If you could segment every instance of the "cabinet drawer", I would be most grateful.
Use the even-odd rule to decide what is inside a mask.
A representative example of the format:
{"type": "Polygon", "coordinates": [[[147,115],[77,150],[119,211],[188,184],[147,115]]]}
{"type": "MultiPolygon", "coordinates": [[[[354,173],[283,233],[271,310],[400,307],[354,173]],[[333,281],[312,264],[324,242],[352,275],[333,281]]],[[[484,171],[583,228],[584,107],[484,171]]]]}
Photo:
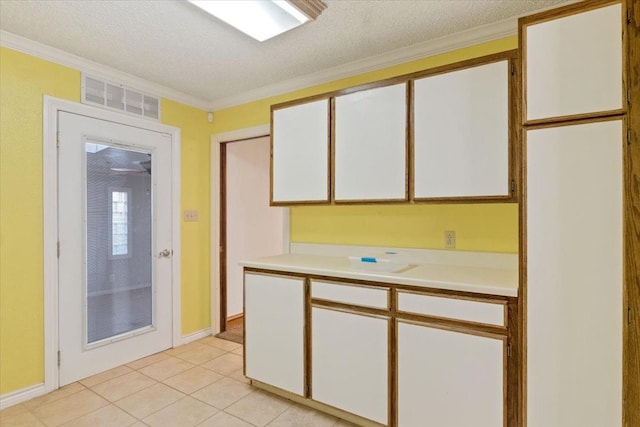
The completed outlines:
{"type": "Polygon", "coordinates": [[[500,326],[506,326],[505,313],[506,305],[501,303],[493,303],[443,297],[400,292],[398,295],[398,309],[403,312],[433,316],[444,318],[481,323],[500,326]]]}
{"type": "Polygon", "coordinates": [[[311,297],[336,302],[375,308],[384,309],[388,309],[388,298],[389,288],[377,288],[355,285],[348,285],[314,280],[311,283],[311,297]]]}

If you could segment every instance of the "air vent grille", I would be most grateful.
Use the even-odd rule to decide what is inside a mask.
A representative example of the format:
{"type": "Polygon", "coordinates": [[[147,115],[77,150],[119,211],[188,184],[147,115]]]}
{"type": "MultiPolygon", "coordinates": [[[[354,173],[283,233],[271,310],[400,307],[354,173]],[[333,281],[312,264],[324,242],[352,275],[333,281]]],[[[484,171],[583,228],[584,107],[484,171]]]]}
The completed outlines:
{"type": "Polygon", "coordinates": [[[160,120],[160,99],[158,97],[144,93],[142,91],[96,77],[83,74],[82,79],[82,103],[98,106],[108,109],[123,112],[132,115],[158,121],[160,120]]]}

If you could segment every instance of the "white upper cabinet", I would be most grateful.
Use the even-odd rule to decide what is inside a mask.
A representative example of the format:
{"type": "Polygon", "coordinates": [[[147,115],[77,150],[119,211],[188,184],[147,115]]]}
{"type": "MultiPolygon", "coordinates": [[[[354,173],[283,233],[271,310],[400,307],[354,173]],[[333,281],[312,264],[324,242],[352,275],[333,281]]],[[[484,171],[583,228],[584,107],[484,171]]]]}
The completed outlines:
{"type": "Polygon", "coordinates": [[[329,99],[320,100],[272,110],[272,186],[271,203],[280,203],[329,202],[329,99]]]}
{"type": "Polygon", "coordinates": [[[509,60],[500,61],[414,80],[414,199],[473,197],[510,197],[509,145],[509,60]]]}
{"type": "Polygon", "coordinates": [[[526,77],[525,91],[526,121],[533,120],[615,110],[623,108],[622,63],[622,29],[621,4],[614,4],[581,13],[531,24],[523,24],[526,77]]]}
{"type": "Polygon", "coordinates": [[[407,83],[393,85],[356,92],[335,97],[335,201],[393,200],[407,200],[407,83]]]}

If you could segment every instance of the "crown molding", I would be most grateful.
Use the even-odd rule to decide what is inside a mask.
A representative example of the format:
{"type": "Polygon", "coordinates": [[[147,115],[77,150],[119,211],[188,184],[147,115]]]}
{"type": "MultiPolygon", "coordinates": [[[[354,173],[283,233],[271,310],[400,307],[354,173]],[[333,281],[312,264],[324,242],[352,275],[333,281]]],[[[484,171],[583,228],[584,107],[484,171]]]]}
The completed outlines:
{"type": "Polygon", "coordinates": [[[211,104],[208,100],[196,97],[121,71],[69,53],[64,51],[0,29],[0,46],[1,46],[84,72],[140,90],[144,92],[166,98],[206,111],[210,111],[211,104]]]}
{"type": "Polygon", "coordinates": [[[510,18],[434,39],[391,51],[386,53],[351,62],[346,64],[326,69],[298,78],[291,79],[284,82],[266,86],[229,97],[213,100],[210,106],[213,111],[299,90],[364,73],[374,71],[443,53],[510,36],[516,35],[518,28],[518,18],[510,18]]]}

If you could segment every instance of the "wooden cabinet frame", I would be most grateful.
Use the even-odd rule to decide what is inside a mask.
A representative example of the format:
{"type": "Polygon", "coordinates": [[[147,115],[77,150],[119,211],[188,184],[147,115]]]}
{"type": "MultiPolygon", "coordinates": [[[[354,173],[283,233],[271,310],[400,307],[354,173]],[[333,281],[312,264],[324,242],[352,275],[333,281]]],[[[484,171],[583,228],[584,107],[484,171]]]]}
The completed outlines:
{"type": "MultiPolygon", "coordinates": [[[[522,401],[521,360],[519,325],[518,298],[512,297],[465,292],[396,284],[299,273],[294,273],[245,267],[245,273],[274,275],[284,277],[305,278],[305,322],[304,329],[305,397],[296,399],[295,395],[272,388],[269,389],[307,405],[314,406],[312,377],[311,338],[312,307],[316,307],[360,315],[389,319],[388,387],[389,404],[388,427],[398,427],[397,412],[398,369],[397,340],[398,322],[412,323],[439,329],[499,339],[503,340],[504,416],[504,427],[520,426],[522,401]],[[505,315],[505,326],[499,326],[398,311],[398,293],[400,292],[498,304],[504,305],[505,315]],[[386,289],[388,293],[387,308],[374,308],[311,297],[311,285],[314,280],[348,286],[386,289]]],[[[355,420],[367,425],[379,426],[381,424],[352,415],[355,420]]],[[[339,415],[350,415],[334,408],[333,413],[339,415]]],[[[333,409],[321,404],[320,411],[333,409]]],[[[264,386],[258,382],[254,385],[264,386]]]]}
{"type": "Polygon", "coordinates": [[[526,427],[527,337],[527,250],[526,137],[526,130],[599,122],[622,119],[624,136],[623,161],[623,184],[624,188],[623,203],[623,243],[624,247],[623,258],[623,332],[622,413],[623,427],[640,426],[640,326],[640,239],[640,41],[640,3],[636,0],[585,0],[580,2],[537,14],[521,18],[519,22],[519,38],[522,74],[522,110],[520,115],[522,138],[522,148],[520,154],[520,181],[522,185],[520,209],[520,260],[519,317],[518,337],[520,344],[516,347],[522,361],[520,376],[523,382],[522,417],[517,425],[526,427]],[[616,4],[622,4],[622,108],[618,109],[531,120],[527,120],[526,111],[527,100],[526,87],[526,30],[528,26],[616,4]]]}
{"type": "Polygon", "coordinates": [[[271,137],[271,193],[270,202],[272,206],[322,205],[389,204],[462,203],[494,203],[517,202],[520,172],[520,158],[517,154],[520,147],[520,133],[521,77],[518,50],[511,50],[471,59],[378,81],[278,104],[271,105],[271,125],[273,129],[273,112],[280,109],[329,98],[329,145],[328,174],[329,192],[328,201],[273,202],[273,133],[271,137]],[[414,198],[414,80],[427,77],[507,60],[510,72],[508,86],[509,111],[508,124],[509,128],[508,143],[508,180],[509,196],[466,196],[427,198],[414,198]],[[335,200],[335,97],[393,85],[407,83],[406,136],[406,146],[405,199],[365,200],[335,200]]]}

